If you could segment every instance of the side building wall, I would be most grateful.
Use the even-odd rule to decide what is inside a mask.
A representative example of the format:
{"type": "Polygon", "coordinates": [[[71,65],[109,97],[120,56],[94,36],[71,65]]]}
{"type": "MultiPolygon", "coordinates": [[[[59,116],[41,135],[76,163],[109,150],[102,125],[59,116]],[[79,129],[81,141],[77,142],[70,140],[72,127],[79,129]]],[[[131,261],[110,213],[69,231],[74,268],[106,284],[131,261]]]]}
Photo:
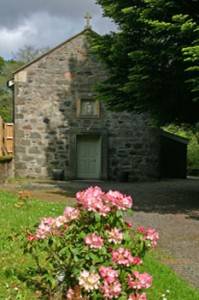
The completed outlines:
{"type": "Polygon", "coordinates": [[[102,157],[105,170],[102,177],[106,179],[117,180],[128,176],[128,180],[142,180],[159,177],[159,137],[155,130],[151,129],[148,125],[148,118],[144,115],[139,115],[127,113],[118,113],[108,112],[102,103],[100,106],[100,116],[93,118],[82,118],[77,115],[77,105],[81,99],[93,99],[95,95],[93,87],[98,81],[104,78],[104,72],[98,62],[92,56],[88,54],[86,36],[82,34],[77,36],[32,64],[15,74],[15,170],[16,176],[46,178],[52,177],[54,170],[63,170],[65,179],[75,179],[75,169],[74,162],[71,158],[75,145],[75,137],[80,134],[98,134],[103,137],[104,148],[102,157]]]}

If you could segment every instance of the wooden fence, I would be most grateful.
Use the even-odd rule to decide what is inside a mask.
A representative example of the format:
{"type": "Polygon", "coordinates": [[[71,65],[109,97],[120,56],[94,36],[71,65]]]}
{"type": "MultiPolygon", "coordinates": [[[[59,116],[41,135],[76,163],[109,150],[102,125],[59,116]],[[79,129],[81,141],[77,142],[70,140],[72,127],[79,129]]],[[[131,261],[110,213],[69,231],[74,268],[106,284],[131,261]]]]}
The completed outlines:
{"type": "Polygon", "coordinates": [[[0,157],[5,156],[12,156],[14,153],[14,124],[12,123],[5,123],[1,117],[0,118],[0,157]]]}

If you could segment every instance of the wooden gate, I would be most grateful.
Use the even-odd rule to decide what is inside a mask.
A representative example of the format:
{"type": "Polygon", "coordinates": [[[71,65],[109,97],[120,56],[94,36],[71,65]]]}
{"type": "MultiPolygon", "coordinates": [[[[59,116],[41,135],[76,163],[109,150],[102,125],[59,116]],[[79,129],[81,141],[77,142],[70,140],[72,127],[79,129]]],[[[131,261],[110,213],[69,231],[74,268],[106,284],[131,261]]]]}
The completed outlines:
{"type": "Polygon", "coordinates": [[[3,119],[0,116],[0,157],[5,156],[12,156],[14,153],[14,124],[12,123],[4,123],[3,119]]]}

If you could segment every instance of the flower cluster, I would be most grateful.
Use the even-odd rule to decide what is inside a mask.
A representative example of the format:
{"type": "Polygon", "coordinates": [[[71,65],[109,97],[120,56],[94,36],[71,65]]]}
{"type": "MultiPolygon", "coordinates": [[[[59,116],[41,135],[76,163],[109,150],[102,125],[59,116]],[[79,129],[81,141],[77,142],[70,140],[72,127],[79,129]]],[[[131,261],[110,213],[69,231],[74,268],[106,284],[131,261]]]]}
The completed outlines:
{"type": "Polygon", "coordinates": [[[136,294],[131,294],[128,299],[129,300],[147,300],[147,298],[146,293],[140,293],[142,294],[134,293],[136,294]]]}
{"type": "Polygon", "coordinates": [[[108,240],[110,243],[119,244],[122,242],[123,238],[123,234],[120,229],[116,228],[114,228],[109,231],[107,231],[108,236],[108,240]]]}
{"type": "Polygon", "coordinates": [[[132,198],[129,196],[124,195],[121,193],[117,191],[108,191],[110,192],[106,193],[106,198],[111,205],[117,207],[115,208],[123,210],[130,209],[132,207],[133,201],[132,203],[132,198]]]}
{"type": "Polygon", "coordinates": [[[56,218],[48,217],[50,218],[43,218],[36,231],[35,235],[32,234],[28,236],[28,239],[29,241],[46,239],[48,237],[52,235],[58,235],[62,232],[60,232],[60,228],[64,226],[65,228],[65,230],[70,222],[79,218],[80,213],[79,209],[74,208],[70,207],[66,207],[63,215],[59,216],[56,218]]]}
{"type": "Polygon", "coordinates": [[[100,289],[104,297],[107,299],[117,298],[120,294],[122,289],[121,286],[121,285],[118,279],[119,276],[118,271],[117,271],[110,267],[106,267],[102,266],[99,269],[99,271],[100,275],[103,280],[103,284],[100,287],[100,289]]]}
{"type": "Polygon", "coordinates": [[[40,223],[38,229],[37,227],[36,233],[35,235],[36,239],[44,239],[52,234],[52,233],[55,234],[57,228],[58,229],[61,225],[65,224],[65,218],[60,216],[61,217],[53,218],[43,218],[40,223]]]}
{"type": "MultiPolygon", "coordinates": [[[[51,295],[57,289],[63,291],[62,298],[70,300],[79,299],[85,300],[94,299],[111,299],[124,298],[130,300],[148,300],[144,289],[148,289],[152,283],[152,277],[148,274],[139,272],[140,266],[143,262],[142,258],[145,251],[151,247],[155,247],[159,238],[158,234],[153,228],[146,229],[142,226],[135,230],[131,224],[124,221],[121,212],[131,208],[132,204],[132,198],[115,191],[103,192],[100,187],[91,187],[84,191],[78,192],[76,196],[77,200],[78,208],[66,207],[63,214],[56,218],[43,218],[35,233],[28,236],[28,240],[31,244],[30,250],[36,245],[41,246],[41,251],[46,251],[45,256],[38,253],[37,260],[37,266],[41,257],[47,257],[50,262],[49,267],[43,274],[52,274],[52,280],[46,279],[45,275],[41,275],[42,280],[39,278],[39,284],[42,282],[42,292],[46,283],[46,294],[50,291],[51,295]],[[42,243],[44,239],[47,239],[51,238],[49,243],[42,243]],[[31,243],[34,240],[40,240],[40,243],[31,243]],[[53,288],[51,285],[53,281],[53,288]]],[[[48,267],[46,263],[40,270],[48,267]]]]}
{"type": "Polygon", "coordinates": [[[112,284],[116,279],[117,281],[119,274],[118,275],[118,271],[115,270],[111,267],[107,267],[101,266],[99,269],[100,276],[109,284],[112,284]]]}
{"type": "Polygon", "coordinates": [[[80,213],[79,209],[77,209],[73,207],[66,207],[64,211],[64,216],[66,219],[68,223],[79,218],[80,214],[80,213]]]}
{"type": "Polygon", "coordinates": [[[151,228],[146,229],[142,226],[137,229],[137,230],[139,233],[143,235],[143,239],[147,241],[149,241],[149,242],[152,247],[156,247],[157,245],[157,243],[159,239],[159,234],[155,229],[151,228]]]}
{"type": "Polygon", "coordinates": [[[110,284],[106,281],[101,285],[100,290],[103,295],[105,299],[109,299],[118,298],[120,296],[122,289],[121,283],[117,280],[115,281],[111,284],[110,284]]]}
{"type": "Polygon", "coordinates": [[[95,248],[97,249],[102,247],[104,243],[103,239],[101,237],[94,233],[92,233],[88,235],[85,238],[85,244],[90,246],[90,248],[95,248]]]}
{"type": "Polygon", "coordinates": [[[110,207],[105,205],[104,200],[104,193],[101,189],[100,187],[91,187],[87,189],[87,190],[79,192],[76,195],[77,201],[79,205],[80,205],[85,209],[89,211],[96,212],[104,216],[106,216],[110,211],[111,210],[110,207]]]}
{"type": "Polygon", "coordinates": [[[117,264],[126,266],[135,265],[139,265],[143,262],[142,261],[139,257],[133,257],[128,249],[123,248],[119,248],[113,251],[112,252],[112,258],[113,262],[117,263],[117,264]]]}
{"type": "Polygon", "coordinates": [[[99,282],[100,276],[96,273],[92,272],[92,273],[85,270],[81,272],[79,278],[79,285],[83,287],[86,291],[91,291],[99,288],[99,282]]]}
{"type": "Polygon", "coordinates": [[[79,205],[81,205],[85,210],[96,212],[103,216],[106,216],[114,208],[121,210],[125,210],[131,208],[132,206],[132,198],[129,196],[124,195],[117,191],[109,191],[108,193],[104,193],[101,189],[100,187],[91,187],[87,189],[87,190],[79,192],[76,195],[77,200],[79,205]]]}
{"type": "MultiPolygon", "coordinates": [[[[119,297],[122,291],[122,285],[119,280],[119,274],[117,270],[115,270],[111,267],[107,267],[101,266],[99,269],[99,273],[92,273],[84,270],[80,273],[79,280],[79,284],[84,290],[89,291],[96,290],[100,290],[105,299],[111,299],[119,297]],[[100,281],[100,276],[102,280],[102,284],[100,281]]],[[[149,288],[152,283],[152,277],[147,273],[139,273],[138,271],[134,271],[131,275],[128,273],[128,287],[134,291],[130,294],[128,300],[147,300],[146,293],[139,293],[140,290],[149,288]]],[[[74,292],[70,289],[68,291],[68,300],[70,295],[74,292]]]]}
{"type": "Polygon", "coordinates": [[[137,271],[135,271],[131,274],[133,275],[128,275],[128,284],[130,288],[137,290],[146,289],[150,287],[152,283],[152,277],[147,273],[140,273],[137,271]]]}

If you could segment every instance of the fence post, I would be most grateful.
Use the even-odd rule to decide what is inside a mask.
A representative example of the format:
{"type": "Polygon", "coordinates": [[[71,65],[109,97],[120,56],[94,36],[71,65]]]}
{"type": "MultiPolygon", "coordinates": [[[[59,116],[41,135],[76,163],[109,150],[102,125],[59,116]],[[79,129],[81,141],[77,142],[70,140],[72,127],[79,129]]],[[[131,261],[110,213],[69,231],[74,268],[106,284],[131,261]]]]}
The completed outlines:
{"type": "Polygon", "coordinates": [[[0,157],[3,156],[3,120],[0,115],[0,157]]]}

